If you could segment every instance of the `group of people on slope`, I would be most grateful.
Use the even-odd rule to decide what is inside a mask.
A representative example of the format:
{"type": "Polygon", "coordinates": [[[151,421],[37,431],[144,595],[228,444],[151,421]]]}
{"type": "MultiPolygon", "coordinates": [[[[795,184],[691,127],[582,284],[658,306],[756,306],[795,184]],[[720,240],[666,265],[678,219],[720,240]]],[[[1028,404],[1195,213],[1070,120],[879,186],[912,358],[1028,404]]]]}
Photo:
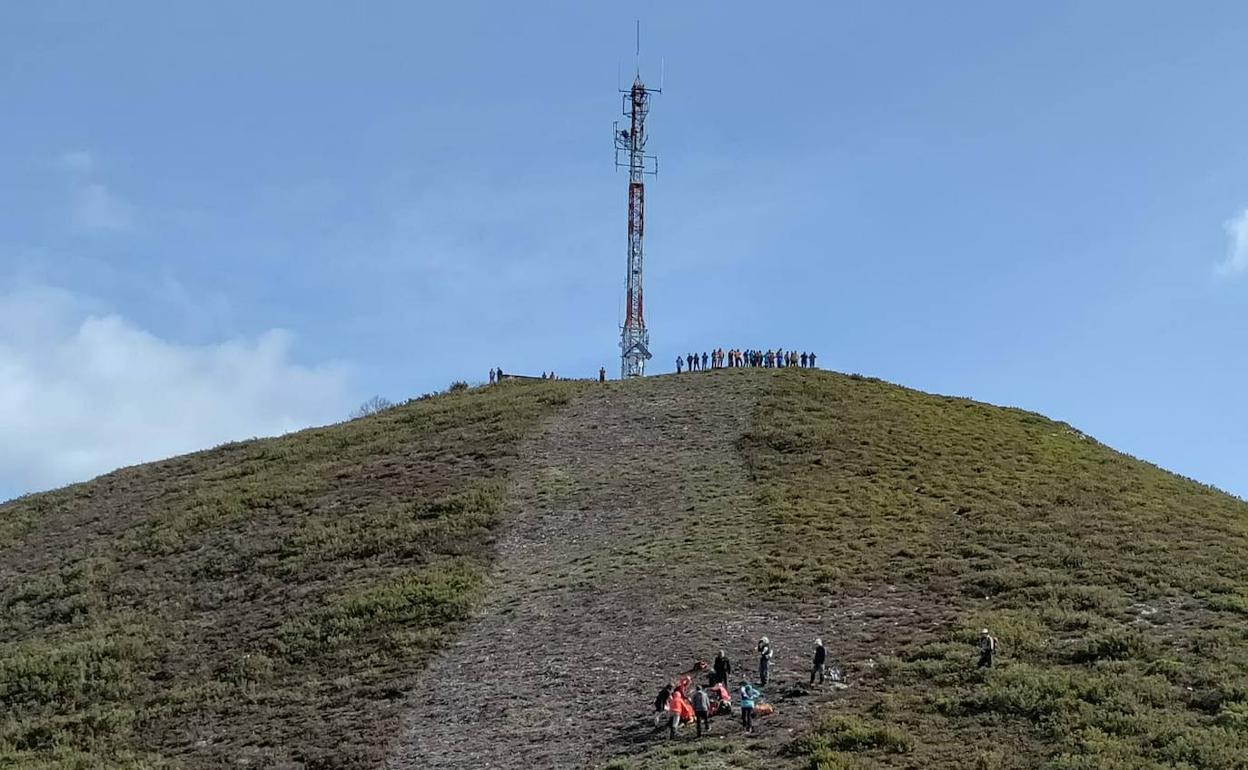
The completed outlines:
{"type": "Polygon", "coordinates": [[[676,372],[680,373],[686,370],[692,372],[710,369],[755,367],[760,368],[816,368],[816,354],[812,352],[786,351],[782,349],[770,350],[717,349],[707,353],[690,353],[683,357],[676,356],[676,372]]]}
{"type": "MultiPolygon", "coordinates": [[[[691,693],[692,679],[688,674],[681,675],[675,682],[665,685],[656,696],[654,706],[656,714],[664,711],[670,737],[674,738],[678,724],[695,721],[699,738],[708,730],[711,716],[732,714],[731,696],[728,689],[728,683],[733,673],[732,662],[723,650],[719,650],[711,666],[707,686],[699,684],[691,693]]],[[[753,732],[753,721],[757,708],[771,713],[771,705],[762,703],[763,695],[760,688],[766,687],[769,681],[774,651],[768,638],[763,636],[755,646],[758,657],[757,680],[758,686],[743,678],[736,689],[742,729],[747,732],[753,732]]],[[[827,668],[827,650],[821,638],[816,640],[809,685],[824,682],[827,668]]],[[[704,670],[706,663],[699,664],[704,670]]]]}
{"type": "MultiPolygon", "coordinates": [[[[733,664],[722,648],[710,666],[707,685],[698,684],[694,690],[691,674],[707,668],[706,662],[700,662],[690,671],[662,688],[655,699],[656,725],[667,724],[670,739],[675,737],[679,724],[695,722],[698,739],[709,729],[711,716],[732,714],[732,706],[728,683],[733,673],[733,664]]],[[[768,637],[762,637],[755,646],[758,657],[757,687],[745,678],[741,679],[736,690],[742,727],[745,732],[753,732],[753,721],[757,710],[762,709],[771,714],[771,705],[763,702],[762,688],[769,683],[774,651],[768,637]]],[[[828,653],[822,639],[816,639],[808,685],[823,684],[826,677],[837,683],[843,678],[838,668],[829,668],[828,653]]],[[[999,641],[985,627],[976,643],[979,651],[978,668],[992,667],[999,648],[999,641]]]]}

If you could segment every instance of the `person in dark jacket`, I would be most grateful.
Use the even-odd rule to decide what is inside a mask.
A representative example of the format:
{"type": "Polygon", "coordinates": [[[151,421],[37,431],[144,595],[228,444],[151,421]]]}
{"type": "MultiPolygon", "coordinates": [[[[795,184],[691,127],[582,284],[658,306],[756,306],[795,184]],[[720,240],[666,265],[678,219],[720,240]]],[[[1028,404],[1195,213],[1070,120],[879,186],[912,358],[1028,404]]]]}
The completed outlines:
{"type": "Polygon", "coordinates": [[[997,639],[990,634],[989,630],[985,628],[981,632],[978,647],[980,651],[980,657],[976,668],[992,667],[998,647],[997,639]]]}
{"type": "Polygon", "coordinates": [[[824,682],[827,653],[826,648],[823,643],[822,639],[816,639],[812,671],[810,678],[810,683],[813,687],[817,675],[820,685],[824,682]]]}
{"type": "Polygon", "coordinates": [[[732,665],[724,650],[720,650],[715,659],[712,667],[713,677],[712,685],[717,684],[722,684],[726,687],[732,672],[732,665]]]}
{"type": "Polygon", "coordinates": [[[672,692],[672,685],[669,683],[660,690],[654,701],[654,711],[657,713],[665,710],[672,692]]]}
{"type": "Polygon", "coordinates": [[[773,651],[768,638],[763,636],[756,647],[759,655],[758,676],[760,686],[766,687],[769,677],[769,670],[771,661],[773,657],[773,651]]]}
{"type": "Polygon", "coordinates": [[[702,685],[698,685],[691,698],[692,705],[694,712],[697,725],[697,737],[701,737],[705,728],[709,733],[709,715],[710,701],[709,696],[704,689],[702,685]]]}

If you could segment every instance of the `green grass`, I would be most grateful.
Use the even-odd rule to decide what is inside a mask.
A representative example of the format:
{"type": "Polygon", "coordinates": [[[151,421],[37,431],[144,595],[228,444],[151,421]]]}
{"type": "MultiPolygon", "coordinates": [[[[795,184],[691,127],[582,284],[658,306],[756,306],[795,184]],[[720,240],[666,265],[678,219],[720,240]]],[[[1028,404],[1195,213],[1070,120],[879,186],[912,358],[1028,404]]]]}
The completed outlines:
{"type": "MultiPolygon", "coordinates": [[[[612,760],[605,765],[603,770],[762,770],[770,764],[734,742],[726,742],[720,738],[707,737],[700,741],[675,743],[662,745],[648,752],[643,757],[612,760]]],[[[693,729],[685,726],[686,731],[693,729]]]]}
{"type": "Polygon", "coordinates": [[[845,754],[861,755],[880,766],[966,767],[971,755],[1001,766],[1065,768],[1174,767],[1227,769],[1248,767],[1248,627],[1243,622],[1248,583],[1248,507],[1238,500],[1110,450],[1069,427],[1032,414],[928,395],[857,377],[798,374],[778,377],[743,444],[774,525],[774,540],[759,565],[760,584],[777,597],[810,598],[820,594],[854,595],[887,586],[896,603],[914,608],[935,630],[897,635],[849,703],[863,716],[887,703],[913,744],[905,755],[889,753],[869,740],[842,741],[822,726],[794,746],[818,767],[840,767],[845,754]],[[992,627],[1003,645],[999,668],[976,672],[974,641],[982,626],[992,627]],[[992,758],[999,746],[1017,747],[1006,756],[992,758]]]}
{"type": "Polygon", "coordinates": [[[451,392],[342,424],[270,440],[247,442],[111,474],[98,481],[16,501],[0,508],[0,558],[8,575],[0,592],[0,766],[61,768],[266,767],[294,762],[309,767],[373,767],[399,724],[402,700],[429,656],[450,640],[488,586],[492,533],[504,513],[504,488],[520,442],[546,413],[568,400],[577,385],[544,383],[451,392]]]}
{"type": "MultiPolygon", "coordinates": [[[[713,514],[725,476],[680,457],[654,458],[688,481],[687,529],[622,531],[592,560],[565,565],[562,582],[659,565],[683,548],[700,547],[733,565],[752,562],[752,597],[770,613],[841,607],[869,599],[885,609],[866,642],[825,635],[853,684],[816,723],[792,737],[730,735],[658,746],[608,765],[616,770],[679,770],[683,768],[978,768],[1243,770],[1248,759],[1248,504],[1106,448],[1071,427],[1025,412],[924,394],[865,378],[804,371],[711,373],[714,377],[766,378],[747,433],[735,444],[751,476],[741,509],[765,520],[763,539],[719,527],[713,514]],[[976,671],[974,641],[987,625],[1003,644],[997,668],[976,671]]],[[[524,438],[577,395],[580,384],[535,383],[460,390],[343,424],[270,440],[246,442],[121,472],[0,507],[0,768],[376,767],[401,723],[404,701],[429,657],[453,639],[490,588],[492,540],[508,513],[507,486],[524,438]]],[[[571,508],[588,493],[558,468],[536,478],[535,500],[571,508]]],[[[644,467],[614,471],[647,480],[644,467]]],[[[603,413],[604,426],[631,416],[603,413]]]]}

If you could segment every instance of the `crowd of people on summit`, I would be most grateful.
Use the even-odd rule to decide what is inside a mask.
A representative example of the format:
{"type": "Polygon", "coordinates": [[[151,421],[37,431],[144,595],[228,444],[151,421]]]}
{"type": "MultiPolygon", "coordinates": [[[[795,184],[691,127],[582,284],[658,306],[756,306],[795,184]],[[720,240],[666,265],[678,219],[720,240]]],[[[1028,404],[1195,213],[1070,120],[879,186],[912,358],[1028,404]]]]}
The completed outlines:
{"type": "MultiPolygon", "coordinates": [[[[773,350],[735,349],[726,350],[719,348],[709,352],[693,353],[676,357],[676,373],[728,368],[817,368],[815,352],[777,349],[773,350]]],[[[503,381],[504,377],[515,378],[512,374],[504,375],[502,368],[490,368],[488,382],[492,385],[503,381]]],[[[553,372],[542,371],[541,380],[557,380],[562,379],[553,372]]],[[[606,382],[606,369],[599,367],[598,382],[606,382]]],[[[532,377],[520,377],[520,379],[537,379],[532,377]]]]}
{"type": "Polygon", "coordinates": [[[709,352],[693,353],[676,357],[676,373],[726,368],[816,368],[816,354],[812,352],[779,349],[771,350],[735,349],[725,350],[721,348],[709,352]]]}
{"type": "MultiPolygon", "coordinates": [[[[751,734],[754,729],[754,717],[774,714],[774,706],[766,700],[762,690],[768,686],[775,652],[770,640],[764,635],[755,646],[757,657],[756,678],[742,675],[737,686],[730,691],[730,684],[734,671],[733,664],[724,650],[720,649],[711,664],[701,661],[661,688],[654,700],[655,729],[667,728],[669,738],[675,738],[679,726],[696,723],[696,736],[700,738],[709,731],[712,717],[733,715],[732,699],[735,692],[742,730],[751,734]],[[706,684],[694,683],[694,676],[706,672],[706,684]]],[[[840,668],[829,661],[828,651],[822,639],[815,639],[810,666],[808,688],[823,685],[826,679],[843,688],[844,677],[840,668]]],[[[999,647],[997,640],[985,627],[976,644],[979,655],[977,668],[992,667],[999,647]]]]}

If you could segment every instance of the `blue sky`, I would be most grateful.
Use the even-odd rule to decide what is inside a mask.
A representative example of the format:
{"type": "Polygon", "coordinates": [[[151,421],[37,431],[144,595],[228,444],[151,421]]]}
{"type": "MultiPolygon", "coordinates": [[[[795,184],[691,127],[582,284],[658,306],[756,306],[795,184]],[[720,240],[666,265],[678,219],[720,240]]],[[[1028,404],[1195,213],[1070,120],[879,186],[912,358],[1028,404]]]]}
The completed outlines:
{"type": "Polygon", "coordinates": [[[1248,118],[1242,53],[1248,13],[1244,3],[1152,4],[1112,2],[966,3],[585,3],[9,3],[0,20],[0,498],[87,477],[110,468],[240,438],[336,420],[373,393],[399,400],[463,379],[482,380],[489,368],[579,375],[618,370],[617,326],[624,279],[625,177],[614,170],[610,126],[618,114],[617,71],[632,69],[633,21],[642,18],[642,74],[666,77],[649,122],[662,174],[647,187],[647,312],[657,372],[679,353],[721,345],[816,349],[825,367],[869,374],[918,388],[1032,409],[1068,422],[1117,448],[1241,495],[1248,495],[1245,334],[1248,330],[1248,118]]]}

